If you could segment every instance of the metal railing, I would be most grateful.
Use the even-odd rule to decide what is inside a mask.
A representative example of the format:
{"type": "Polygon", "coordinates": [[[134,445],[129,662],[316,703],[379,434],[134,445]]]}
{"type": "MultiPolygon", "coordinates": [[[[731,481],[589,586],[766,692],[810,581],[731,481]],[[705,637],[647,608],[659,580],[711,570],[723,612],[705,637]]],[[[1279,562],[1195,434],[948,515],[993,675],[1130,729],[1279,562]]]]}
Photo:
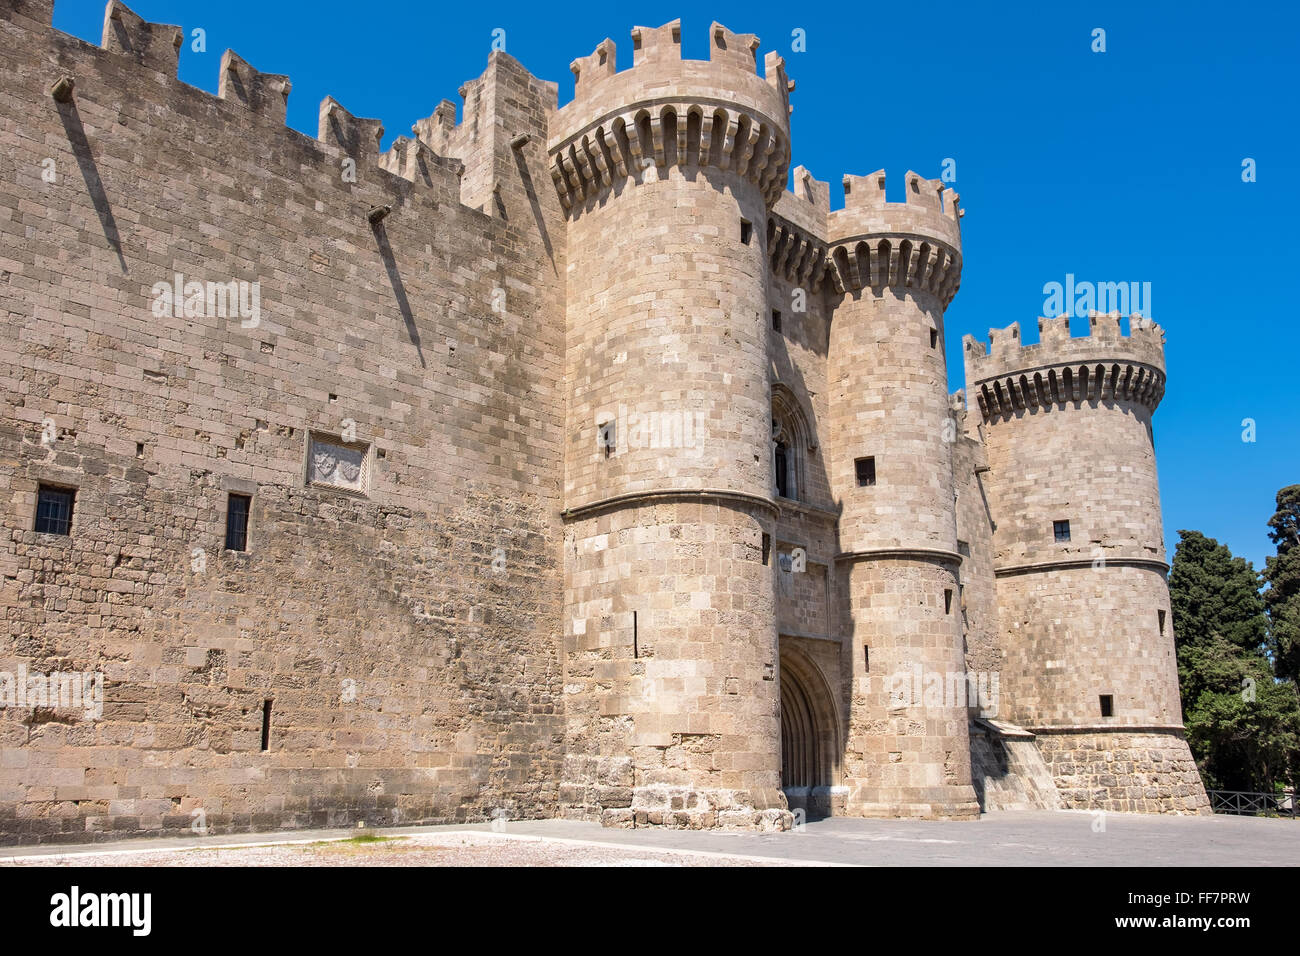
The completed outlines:
{"type": "Polygon", "coordinates": [[[1297,800],[1293,793],[1273,794],[1259,792],[1208,790],[1213,813],[1223,814],[1297,818],[1297,800]]]}

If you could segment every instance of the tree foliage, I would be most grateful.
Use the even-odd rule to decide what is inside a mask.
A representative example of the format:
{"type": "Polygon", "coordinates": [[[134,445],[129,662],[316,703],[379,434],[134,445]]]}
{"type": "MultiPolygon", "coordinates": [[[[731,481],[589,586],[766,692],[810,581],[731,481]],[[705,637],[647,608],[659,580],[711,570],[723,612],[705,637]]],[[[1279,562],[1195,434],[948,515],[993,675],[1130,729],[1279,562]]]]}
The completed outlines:
{"type": "Polygon", "coordinates": [[[1269,622],[1269,651],[1273,657],[1278,676],[1295,682],[1300,679],[1300,484],[1282,488],[1276,495],[1276,512],[1268,522],[1270,538],[1276,547],[1276,555],[1267,559],[1264,575],[1268,587],[1263,596],[1269,622]]]}
{"type": "Polygon", "coordinates": [[[1208,788],[1273,792],[1275,784],[1291,777],[1300,745],[1300,707],[1293,683],[1276,681],[1269,656],[1270,638],[1264,600],[1259,593],[1260,576],[1249,562],[1233,556],[1227,547],[1195,531],[1180,531],[1169,583],[1184,719],[1191,747],[1208,788]]]}

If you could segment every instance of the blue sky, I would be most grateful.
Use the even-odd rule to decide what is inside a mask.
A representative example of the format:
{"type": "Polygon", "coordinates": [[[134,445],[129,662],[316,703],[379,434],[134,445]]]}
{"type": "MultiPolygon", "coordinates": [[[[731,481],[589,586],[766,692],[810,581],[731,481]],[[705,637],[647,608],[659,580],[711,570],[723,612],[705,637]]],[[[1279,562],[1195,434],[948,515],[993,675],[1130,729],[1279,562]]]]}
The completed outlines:
{"type": "MultiPolygon", "coordinates": [[[[887,169],[890,199],[899,199],[906,169],[937,178],[944,158],[956,159],[956,183],[964,208],[964,281],[945,321],[951,389],[963,384],[961,336],[1020,321],[1026,342],[1036,340],[1044,283],[1066,279],[1151,282],[1153,318],[1167,330],[1168,391],[1154,421],[1169,555],[1180,528],[1201,530],[1261,567],[1271,548],[1265,527],[1277,488],[1300,481],[1300,419],[1291,363],[1300,358],[1300,331],[1285,283],[1299,260],[1290,182],[1297,182],[1297,65],[1300,61],[1300,5],[950,3],[710,4],[399,3],[136,0],[128,5],[146,19],[206,30],[206,53],[182,47],[180,78],[215,93],[221,53],[229,46],[260,70],[290,75],[289,125],[315,136],[319,101],[329,93],[356,115],[383,119],[386,145],[447,97],[459,105],[458,86],[483,72],[495,29],[505,29],[506,49],[536,75],[559,82],[561,103],[573,96],[568,64],[611,36],[628,66],[632,25],[656,26],[681,15],[685,56],[706,59],[709,22],[756,35],[785,56],[792,79],[794,161],[832,184],[833,207],[842,203],[841,176],[887,169]],[[1242,182],[1242,161],[1256,160],[1257,182],[1242,182]],[[790,50],[795,28],[806,34],[806,53],[790,50]],[[1091,51],[1096,28],[1105,29],[1106,52],[1091,51]],[[1255,442],[1244,442],[1242,420],[1255,420],[1255,442]]],[[[94,43],[101,39],[104,4],[98,0],[56,0],[55,26],[94,43]]]]}

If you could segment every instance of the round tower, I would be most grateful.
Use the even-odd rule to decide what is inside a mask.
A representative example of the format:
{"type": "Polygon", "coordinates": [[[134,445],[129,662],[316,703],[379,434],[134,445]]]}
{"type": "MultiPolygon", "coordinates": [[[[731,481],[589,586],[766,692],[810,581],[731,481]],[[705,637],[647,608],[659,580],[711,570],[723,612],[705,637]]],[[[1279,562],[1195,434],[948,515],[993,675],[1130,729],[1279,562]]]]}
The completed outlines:
{"type": "Polygon", "coordinates": [[[938,182],[907,173],[905,203],[886,203],[883,171],[867,177],[845,177],[846,208],[829,215],[830,276],[835,290],[829,354],[831,483],[841,507],[839,571],[847,593],[853,667],[849,730],[844,765],[849,813],[860,815],[973,818],[979,810],[971,784],[965,667],[959,619],[958,554],[951,451],[956,429],[950,418],[944,350],[944,312],[958,288],[961,264],[958,198],[938,182]]]}
{"type": "Polygon", "coordinates": [[[983,476],[993,534],[1000,639],[1004,653],[999,716],[1034,732],[1067,807],[1092,809],[1201,811],[1207,800],[1183,734],[1151,418],[1166,388],[1162,329],[1135,315],[1130,336],[1121,335],[1119,315],[1092,314],[1087,337],[1071,338],[1068,316],[1039,320],[1040,343],[1022,347],[1017,324],[990,332],[992,351],[969,335],[964,342],[968,397],[978,404],[990,470],[983,476]]]}
{"type": "Polygon", "coordinates": [[[567,760],[560,794],[563,812],[619,824],[787,826],[790,819],[780,787],[777,642],[767,539],[773,522],[765,252],[767,212],[784,187],[789,162],[788,83],[780,57],[768,55],[764,79],[756,75],[757,38],[711,26],[709,62],[681,59],[679,21],[654,29],[633,29],[633,68],[616,73],[614,43],[605,39],[590,56],[574,62],[576,98],[551,117],[552,176],[567,218],[567,269],[566,626],[567,760]]]}

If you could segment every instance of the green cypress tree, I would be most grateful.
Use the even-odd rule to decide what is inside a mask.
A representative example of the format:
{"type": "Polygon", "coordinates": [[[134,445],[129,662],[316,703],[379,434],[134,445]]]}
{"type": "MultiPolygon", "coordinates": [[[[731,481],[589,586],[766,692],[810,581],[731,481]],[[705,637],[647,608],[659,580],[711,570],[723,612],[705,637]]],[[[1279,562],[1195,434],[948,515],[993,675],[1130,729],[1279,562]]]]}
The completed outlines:
{"type": "Polygon", "coordinates": [[[1259,589],[1261,578],[1249,562],[1233,556],[1226,546],[1195,531],[1180,531],[1169,583],[1184,718],[1190,746],[1209,789],[1274,792],[1275,784],[1290,777],[1290,765],[1300,737],[1300,708],[1292,685],[1276,681],[1267,653],[1268,623],[1259,589]]]}
{"type": "Polygon", "coordinates": [[[1264,576],[1269,588],[1263,594],[1269,621],[1269,650],[1273,657],[1277,675],[1293,682],[1300,680],[1300,484],[1281,488],[1276,497],[1277,511],[1268,522],[1270,539],[1276,546],[1276,555],[1267,559],[1264,576]]]}

